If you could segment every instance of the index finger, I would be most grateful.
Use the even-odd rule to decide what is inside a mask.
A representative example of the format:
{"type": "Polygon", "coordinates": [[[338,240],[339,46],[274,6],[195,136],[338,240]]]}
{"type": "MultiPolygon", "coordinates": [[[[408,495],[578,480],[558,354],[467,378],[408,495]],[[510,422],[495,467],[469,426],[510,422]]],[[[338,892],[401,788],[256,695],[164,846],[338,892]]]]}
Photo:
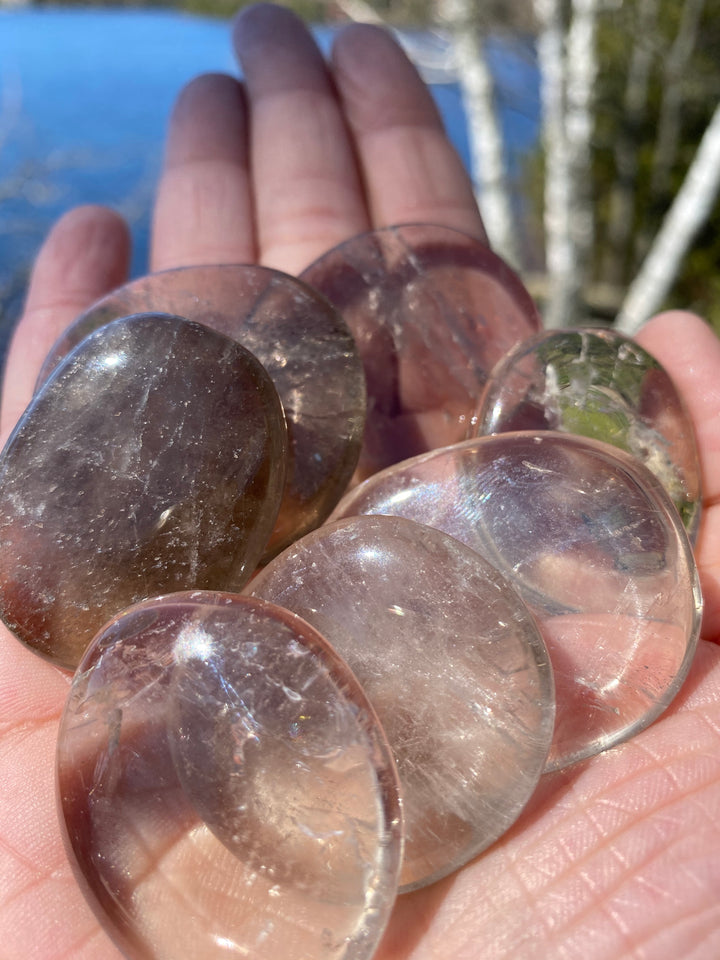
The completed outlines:
{"type": "Polygon", "coordinates": [[[125,281],[128,271],[130,243],[128,230],[123,220],[111,210],[95,206],[83,206],[70,211],[55,224],[42,247],[33,268],[24,313],[14,333],[6,360],[0,421],[3,441],[31,399],[41,366],[52,345],[69,324],[94,301],[125,281]]]}

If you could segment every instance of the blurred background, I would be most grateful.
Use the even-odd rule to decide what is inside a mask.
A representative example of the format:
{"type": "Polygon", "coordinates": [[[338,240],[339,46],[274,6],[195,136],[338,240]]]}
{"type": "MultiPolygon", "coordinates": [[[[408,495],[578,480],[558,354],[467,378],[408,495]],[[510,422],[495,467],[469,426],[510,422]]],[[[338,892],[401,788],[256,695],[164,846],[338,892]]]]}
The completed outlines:
{"type": "MultiPolygon", "coordinates": [[[[396,33],[430,85],[451,137],[473,177],[493,246],[520,271],[551,327],[600,320],[632,333],[653,311],[678,305],[697,310],[720,329],[720,0],[304,0],[285,3],[311,23],[326,50],[338,25],[351,19],[384,23],[396,33]]],[[[145,273],[149,216],[168,114],[180,86],[201,70],[236,71],[227,23],[239,5],[233,0],[186,0],[180,3],[78,5],[0,0],[0,353],[21,308],[30,264],[52,221],[77,203],[96,202],[113,206],[129,220],[134,238],[133,275],[145,273]]]]}

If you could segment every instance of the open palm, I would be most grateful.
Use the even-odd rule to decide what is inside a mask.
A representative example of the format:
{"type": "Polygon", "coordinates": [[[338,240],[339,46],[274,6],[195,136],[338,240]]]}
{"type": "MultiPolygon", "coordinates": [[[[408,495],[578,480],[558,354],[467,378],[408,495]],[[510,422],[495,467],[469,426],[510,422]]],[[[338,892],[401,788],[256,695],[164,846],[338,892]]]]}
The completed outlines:
{"type": "MultiPolygon", "coordinates": [[[[720,647],[720,517],[716,506],[720,485],[720,344],[702,322],[689,314],[667,314],[648,323],[639,338],[673,375],[695,420],[702,455],[705,510],[698,551],[706,603],[703,636],[692,673],[673,706],[658,722],[628,743],[573,768],[545,778],[519,824],[487,853],[445,881],[400,899],[377,960],[487,960],[537,958],[685,960],[720,957],[720,647]]],[[[386,34],[371,27],[348,27],[336,41],[329,70],[302,25],[287,11],[263,5],[244,12],[234,35],[245,82],[218,75],[199,77],[181,94],[170,124],[165,168],[158,192],[153,231],[152,270],[200,263],[255,262],[297,273],[328,248],[368,228],[413,221],[440,223],[485,238],[468,179],[446,138],[433,103],[405,57],[386,34]]],[[[65,857],[55,813],[54,754],[59,717],[71,678],[33,655],[3,630],[0,636],[0,956],[5,960],[120,960],[83,899],[65,857]]],[[[105,208],[81,208],[66,215],[51,233],[36,263],[25,313],[12,343],[4,386],[2,428],[4,439],[28,401],[43,358],[59,333],[84,307],[126,279],[128,240],[125,225],[105,208]]]]}

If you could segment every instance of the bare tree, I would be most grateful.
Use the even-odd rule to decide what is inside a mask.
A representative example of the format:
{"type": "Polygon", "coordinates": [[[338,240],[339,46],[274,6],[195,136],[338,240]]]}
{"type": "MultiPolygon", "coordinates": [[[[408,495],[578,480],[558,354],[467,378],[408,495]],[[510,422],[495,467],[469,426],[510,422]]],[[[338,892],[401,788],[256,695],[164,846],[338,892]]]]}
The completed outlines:
{"type": "Polygon", "coordinates": [[[590,148],[592,87],[596,72],[595,34],[596,0],[572,0],[570,26],[565,23],[562,0],[533,0],[538,24],[538,56],[541,72],[541,94],[545,172],[544,209],[546,271],[548,280],[544,322],[551,328],[583,321],[581,304],[589,251],[592,241],[592,215],[588,189],[590,148]]]}
{"type": "Polygon", "coordinates": [[[571,237],[575,252],[574,256],[578,277],[572,288],[573,299],[569,312],[557,316],[555,325],[566,325],[577,321],[582,310],[582,290],[586,283],[595,239],[592,181],[592,140],[594,129],[594,93],[598,69],[596,35],[597,31],[598,0],[572,0],[566,39],[566,70],[565,125],[569,159],[569,187],[573,206],[570,223],[571,237]]]}
{"type": "Polygon", "coordinates": [[[718,105],[704,134],[694,159],[635,280],[631,284],[615,324],[620,331],[631,334],[661,306],[678,272],[682,261],[699,229],[706,220],[720,191],[720,105],[718,105]]]}
{"type": "Polygon", "coordinates": [[[467,121],[472,175],[477,199],[492,247],[513,266],[518,266],[520,261],[517,223],[513,212],[504,141],[501,130],[494,78],[489,67],[482,24],[478,21],[476,5],[470,0],[438,0],[437,7],[439,21],[447,25],[452,35],[458,75],[467,121]]]}

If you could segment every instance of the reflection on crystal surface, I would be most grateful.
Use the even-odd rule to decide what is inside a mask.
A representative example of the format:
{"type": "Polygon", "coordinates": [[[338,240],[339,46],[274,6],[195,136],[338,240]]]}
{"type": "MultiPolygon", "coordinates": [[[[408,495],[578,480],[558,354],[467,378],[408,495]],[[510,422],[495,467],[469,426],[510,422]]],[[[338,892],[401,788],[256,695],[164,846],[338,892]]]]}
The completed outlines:
{"type": "Polygon", "coordinates": [[[604,443],[553,432],[536,434],[520,432],[483,437],[419,457],[380,473],[352,491],[338,506],[333,518],[359,514],[381,514],[402,516],[441,529],[479,552],[511,580],[538,619],[546,641],[555,676],[557,719],[548,767],[555,768],[591,755],[629,737],[657,717],[675,695],[689,668],[699,633],[701,602],[697,573],[688,538],[676,511],[656,477],[634,459],[604,443]]]}
{"type": "Polygon", "coordinates": [[[248,588],[252,593],[292,610],[317,627],[349,664],[374,706],[394,752],[402,785],[407,839],[400,883],[405,890],[425,885],[453,871],[494,841],[513,823],[531,794],[544,767],[553,731],[554,698],[547,652],[532,617],[511,585],[475,552],[437,530],[394,517],[358,517],[325,526],[298,541],[260,572],[248,588]]]}
{"type": "Polygon", "coordinates": [[[325,519],[345,490],[358,460],[365,416],[365,386],[362,365],[353,338],[341,317],[323,297],[300,281],[282,272],[254,265],[200,265],[164,271],[136,279],[99,300],[66,331],[51,351],[38,380],[41,384],[58,362],[89,333],[116,318],[146,312],[175,314],[203,324],[242,344],[261,361],[276,386],[287,418],[289,449],[287,483],[279,518],[267,553],[268,557],[325,519]]]}
{"type": "Polygon", "coordinates": [[[320,636],[298,617],[258,600],[197,592],[168,596],[133,607],[107,626],[88,651],[74,681],[59,733],[58,778],[61,817],[69,852],[90,902],[115,942],[134,960],[162,960],[173,957],[214,960],[236,955],[274,960],[370,960],[394,901],[400,857],[400,813],[396,772],[385,738],[355,678],[320,636]]]}
{"type": "Polygon", "coordinates": [[[546,331],[518,345],[498,364],[484,390],[477,416],[479,435],[517,430],[559,430],[610,443],[638,458],[660,479],[678,509],[692,539],[696,536],[700,514],[700,469],[692,422],[669,375],[640,345],[609,329],[582,328],[573,330],[546,331]]]}
{"type": "Polygon", "coordinates": [[[359,480],[401,459],[474,435],[472,420],[483,386],[491,369],[512,346],[541,328],[536,307],[516,274],[481,242],[456,231],[440,226],[412,224],[392,227],[355,237],[323,255],[303,272],[301,278],[324,294],[343,315],[357,342],[364,365],[368,391],[368,415],[358,473],[359,480]]]}
{"type": "Polygon", "coordinates": [[[7,625],[29,646],[60,664],[75,667],[91,638],[111,617],[131,603],[164,592],[189,588],[240,589],[253,573],[273,528],[283,490],[286,430],[281,406],[271,381],[258,361],[238,344],[202,326],[176,317],[150,316],[118,320],[92,335],[59,366],[30,404],[0,457],[0,610],[7,625]]]}

